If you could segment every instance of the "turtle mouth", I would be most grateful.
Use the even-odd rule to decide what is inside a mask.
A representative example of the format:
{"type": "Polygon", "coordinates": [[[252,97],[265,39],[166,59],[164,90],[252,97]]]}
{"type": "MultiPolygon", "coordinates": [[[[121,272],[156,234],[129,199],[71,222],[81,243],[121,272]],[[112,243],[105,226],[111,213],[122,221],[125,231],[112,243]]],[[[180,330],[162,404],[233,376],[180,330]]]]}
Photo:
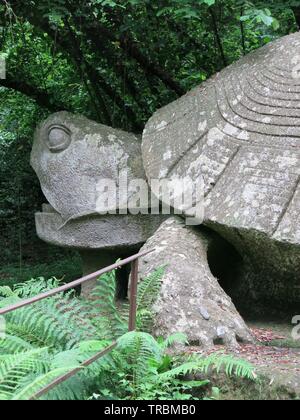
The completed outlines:
{"type": "Polygon", "coordinates": [[[76,213],[64,219],[61,214],[49,203],[42,204],[42,214],[47,215],[55,215],[60,217],[61,223],[58,228],[58,230],[62,230],[67,225],[70,223],[79,221],[80,220],[91,219],[95,218],[104,217],[108,215],[112,217],[113,216],[124,215],[124,208],[116,209],[114,208],[108,211],[103,212],[95,210],[89,209],[81,213],[76,213]]]}
{"type": "Polygon", "coordinates": [[[54,214],[59,215],[59,212],[55,210],[55,209],[49,202],[42,204],[42,213],[47,214],[54,214]]]}

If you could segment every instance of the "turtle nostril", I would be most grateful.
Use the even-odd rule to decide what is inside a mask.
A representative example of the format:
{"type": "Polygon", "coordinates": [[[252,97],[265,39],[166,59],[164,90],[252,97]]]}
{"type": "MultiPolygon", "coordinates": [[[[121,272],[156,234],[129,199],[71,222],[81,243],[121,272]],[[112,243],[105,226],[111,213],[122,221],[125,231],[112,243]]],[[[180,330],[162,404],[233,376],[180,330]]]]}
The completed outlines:
{"type": "Polygon", "coordinates": [[[47,145],[49,149],[51,152],[56,153],[66,150],[69,146],[71,142],[71,134],[69,130],[65,127],[61,126],[53,126],[49,128],[48,132],[47,145]]]}

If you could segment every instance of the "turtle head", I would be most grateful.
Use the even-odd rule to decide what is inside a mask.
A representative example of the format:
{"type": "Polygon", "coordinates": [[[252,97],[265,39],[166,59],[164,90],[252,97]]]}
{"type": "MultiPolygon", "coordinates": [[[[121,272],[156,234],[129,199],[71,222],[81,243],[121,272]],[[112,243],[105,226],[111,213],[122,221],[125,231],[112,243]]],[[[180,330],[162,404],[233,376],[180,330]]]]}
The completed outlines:
{"type": "Polygon", "coordinates": [[[89,120],[82,116],[75,115],[65,112],[60,112],[51,116],[37,128],[35,135],[31,158],[31,164],[39,179],[43,193],[52,207],[66,220],[96,213],[98,200],[97,187],[99,181],[105,179],[117,180],[121,170],[126,170],[129,177],[144,177],[141,159],[140,140],[137,136],[105,126],[89,120]]]}

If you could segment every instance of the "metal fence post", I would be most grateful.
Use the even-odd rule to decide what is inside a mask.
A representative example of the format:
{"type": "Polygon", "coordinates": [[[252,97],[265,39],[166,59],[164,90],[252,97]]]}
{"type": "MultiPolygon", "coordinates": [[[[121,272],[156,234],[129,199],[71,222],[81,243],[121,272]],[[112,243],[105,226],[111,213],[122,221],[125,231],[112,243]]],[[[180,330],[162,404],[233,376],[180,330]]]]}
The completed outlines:
{"type": "Polygon", "coordinates": [[[136,260],[132,262],[131,271],[131,275],[130,296],[130,304],[129,323],[129,331],[134,331],[136,328],[137,303],[137,296],[138,274],[138,259],[136,259],[136,260]]]}

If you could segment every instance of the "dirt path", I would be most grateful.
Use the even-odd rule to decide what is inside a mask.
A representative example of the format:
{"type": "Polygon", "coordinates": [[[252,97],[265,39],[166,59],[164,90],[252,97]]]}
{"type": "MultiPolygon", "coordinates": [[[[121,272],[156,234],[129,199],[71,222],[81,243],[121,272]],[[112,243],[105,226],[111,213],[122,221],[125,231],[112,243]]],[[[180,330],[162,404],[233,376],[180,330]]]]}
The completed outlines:
{"type": "MultiPolygon", "coordinates": [[[[215,351],[221,351],[232,354],[239,358],[245,359],[255,366],[258,377],[263,377],[269,390],[267,390],[266,395],[272,395],[273,390],[276,399],[280,399],[280,394],[282,391],[282,398],[300,399],[300,340],[292,340],[292,325],[277,323],[261,323],[248,323],[258,343],[254,345],[241,345],[238,349],[229,352],[222,346],[216,346],[215,351]]],[[[190,351],[202,354],[204,353],[198,347],[193,347],[190,351]]]]}

